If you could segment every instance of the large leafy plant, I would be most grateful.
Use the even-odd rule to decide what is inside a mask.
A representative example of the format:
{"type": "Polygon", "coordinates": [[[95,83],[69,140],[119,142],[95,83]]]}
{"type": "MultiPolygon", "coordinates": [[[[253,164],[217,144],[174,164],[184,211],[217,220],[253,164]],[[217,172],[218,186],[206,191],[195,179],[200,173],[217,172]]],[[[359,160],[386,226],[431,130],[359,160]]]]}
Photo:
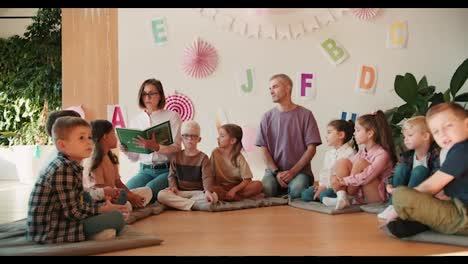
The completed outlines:
{"type": "Polygon", "coordinates": [[[28,26],[23,36],[16,35],[6,39],[0,39],[0,108],[2,112],[0,116],[0,144],[46,144],[50,141],[45,132],[44,127],[45,117],[49,109],[55,110],[60,108],[61,104],[62,75],[61,64],[61,10],[57,8],[40,8],[33,20],[32,24],[28,26]]]}
{"type": "Polygon", "coordinates": [[[398,152],[403,151],[403,140],[401,130],[401,124],[404,119],[419,115],[425,115],[427,111],[431,106],[444,102],[455,102],[464,103],[468,102],[468,92],[458,94],[468,78],[468,59],[466,59],[456,70],[451,79],[449,88],[442,92],[435,92],[436,87],[428,84],[426,76],[424,76],[417,82],[413,74],[407,73],[403,76],[398,74],[395,79],[394,86],[395,91],[399,97],[405,101],[405,103],[397,107],[390,109],[385,112],[388,121],[391,127],[394,140],[398,152]]]}

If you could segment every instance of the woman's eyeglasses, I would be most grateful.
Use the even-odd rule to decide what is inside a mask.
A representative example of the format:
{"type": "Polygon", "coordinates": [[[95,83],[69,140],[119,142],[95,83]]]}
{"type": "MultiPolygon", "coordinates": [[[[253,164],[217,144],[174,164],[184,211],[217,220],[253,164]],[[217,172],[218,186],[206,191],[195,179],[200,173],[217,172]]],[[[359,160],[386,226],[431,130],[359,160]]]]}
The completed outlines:
{"type": "Polygon", "coordinates": [[[180,135],[183,137],[181,138],[188,139],[194,139],[192,140],[198,139],[199,135],[185,134],[180,135]]]}
{"type": "Polygon", "coordinates": [[[158,92],[154,92],[148,93],[143,92],[141,95],[142,97],[149,96],[150,97],[154,95],[158,95],[159,93],[158,92]]]}

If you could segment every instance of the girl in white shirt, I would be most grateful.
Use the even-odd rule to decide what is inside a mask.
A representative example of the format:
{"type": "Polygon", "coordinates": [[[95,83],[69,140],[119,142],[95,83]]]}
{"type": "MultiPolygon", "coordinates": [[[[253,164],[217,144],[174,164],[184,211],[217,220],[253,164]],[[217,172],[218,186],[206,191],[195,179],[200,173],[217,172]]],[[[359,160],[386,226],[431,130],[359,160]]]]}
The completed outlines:
{"type": "Polygon", "coordinates": [[[354,132],[354,122],[351,120],[347,121],[343,120],[332,120],[327,127],[327,144],[332,147],[331,149],[326,152],[323,166],[319,174],[319,186],[312,186],[302,192],[301,199],[305,201],[318,201],[322,202],[323,197],[337,197],[331,186],[330,179],[333,172],[336,161],[340,159],[346,159],[351,157],[357,152],[357,146],[352,139],[354,132]]]}
{"type": "Polygon", "coordinates": [[[129,189],[133,189],[146,186],[152,189],[153,195],[150,203],[156,201],[159,191],[168,187],[168,177],[170,160],[169,156],[181,150],[181,132],[180,134],[181,121],[180,116],[175,112],[164,109],[166,101],[162,85],[160,81],[155,79],[148,79],[143,82],[140,88],[138,95],[139,107],[144,110],[134,118],[129,124],[129,128],[133,128],[143,130],[169,120],[170,121],[173,138],[173,144],[167,146],[159,144],[154,138],[146,139],[140,137],[135,142],[141,147],[155,151],[149,154],[130,153],[124,145],[120,145],[121,151],[132,161],[140,161],[140,169],[137,175],[131,178],[126,184],[129,189]]]}

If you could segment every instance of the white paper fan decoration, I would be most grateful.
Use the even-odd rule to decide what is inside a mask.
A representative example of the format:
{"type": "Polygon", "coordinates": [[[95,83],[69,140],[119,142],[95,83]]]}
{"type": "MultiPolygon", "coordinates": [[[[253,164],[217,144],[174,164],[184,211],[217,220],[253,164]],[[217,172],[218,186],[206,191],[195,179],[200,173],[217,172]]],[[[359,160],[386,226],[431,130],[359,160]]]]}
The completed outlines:
{"type": "Polygon", "coordinates": [[[197,38],[191,45],[186,47],[184,51],[184,55],[182,64],[184,72],[188,75],[195,78],[202,78],[206,77],[212,73],[216,69],[218,62],[218,55],[214,47],[210,44],[204,41],[199,38],[197,38]]]}
{"type": "Polygon", "coordinates": [[[351,10],[352,14],[362,20],[368,20],[372,18],[378,14],[379,8],[351,8],[351,10]]]}

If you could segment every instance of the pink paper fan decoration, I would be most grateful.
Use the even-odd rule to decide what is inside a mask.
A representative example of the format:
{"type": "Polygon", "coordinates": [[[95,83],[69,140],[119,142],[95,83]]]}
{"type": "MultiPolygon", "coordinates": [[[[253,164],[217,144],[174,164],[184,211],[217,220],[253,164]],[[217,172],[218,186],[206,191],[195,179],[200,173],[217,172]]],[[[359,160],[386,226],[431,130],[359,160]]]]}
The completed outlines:
{"type": "Polygon", "coordinates": [[[194,107],[192,101],[186,96],[182,94],[176,92],[176,93],[167,97],[166,98],[166,103],[164,109],[166,110],[170,110],[175,112],[178,113],[182,121],[185,121],[192,120],[194,115],[194,107]]]}
{"type": "Polygon", "coordinates": [[[379,8],[352,8],[351,11],[353,14],[355,16],[362,20],[368,20],[373,17],[376,16],[379,10],[379,8]]]}
{"type": "Polygon", "coordinates": [[[195,78],[202,78],[206,77],[212,73],[216,69],[218,62],[218,56],[216,51],[214,47],[210,44],[198,38],[193,44],[185,48],[183,62],[183,69],[187,75],[189,75],[195,78]]]}

